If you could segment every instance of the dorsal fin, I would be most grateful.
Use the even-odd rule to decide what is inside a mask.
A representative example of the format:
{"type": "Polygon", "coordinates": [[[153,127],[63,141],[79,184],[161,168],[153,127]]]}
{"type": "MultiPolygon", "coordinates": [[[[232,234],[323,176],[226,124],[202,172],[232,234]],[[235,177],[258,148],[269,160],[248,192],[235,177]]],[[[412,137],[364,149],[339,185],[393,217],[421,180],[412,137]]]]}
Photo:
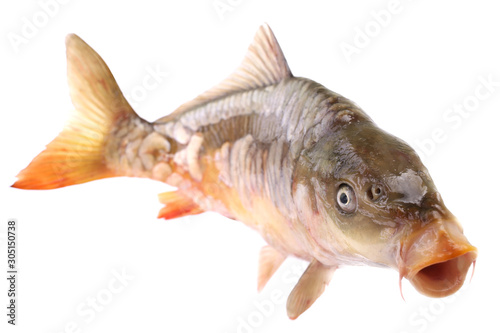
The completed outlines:
{"type": "Polygon", "coordinates": [[[263,87],[277,83],[286,78],[293,77],[282,51],[270,27],[266,23],[258,29],[252,42],[242,63],[231,75],[214,87],[196,97],[195,99],[182,105],[171,114],[157,121],[163,121],[184,111],[232,93],[263,87]]]}

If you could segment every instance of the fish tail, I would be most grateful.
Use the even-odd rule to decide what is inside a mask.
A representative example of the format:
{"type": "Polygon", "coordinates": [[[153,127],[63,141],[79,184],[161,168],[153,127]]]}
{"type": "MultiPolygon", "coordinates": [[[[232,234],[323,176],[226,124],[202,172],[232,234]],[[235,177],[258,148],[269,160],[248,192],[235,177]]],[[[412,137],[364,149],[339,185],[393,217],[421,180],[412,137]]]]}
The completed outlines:
{"type": "Polygon", "coordinates": [[[119,128],[120,124],[130,119],[140,119],[125,99],[108,67],[97,53],[76,35],[72,34],[66,37],[68,72],[68,80],[71,97],[75,110],[61,133],[23,170],[17,176],[18,180],[11,187],[26,189],[52,189],[121,175],[116,169],[108,167],[107,159],[108,141],[119,128]]]}

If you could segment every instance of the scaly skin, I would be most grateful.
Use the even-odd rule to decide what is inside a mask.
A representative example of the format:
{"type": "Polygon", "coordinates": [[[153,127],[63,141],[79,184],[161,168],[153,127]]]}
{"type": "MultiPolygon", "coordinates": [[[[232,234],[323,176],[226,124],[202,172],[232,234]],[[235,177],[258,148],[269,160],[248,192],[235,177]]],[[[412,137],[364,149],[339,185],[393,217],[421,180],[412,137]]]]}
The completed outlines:
{"type": "Polygon", "coordinates": [[[180,187],[181,192],[191,197],[204,211],[215,211],[241,221],[260,232],[269,244],[284,253],[290,254],[309,260],[320,257],[325,264],[332,263],[331,253],[325,252],[308,233],[294,202],[292,184],[299,157],[306,150],[314,146],[316,140],[327,132],[332,120],[354,114],[365,119],[369,118],[353,103],[313,81],[301,78],[290,78],[275,85],[234,94],[186,111],[167,121],[160,120],[152,124],[136,118],[124,120],[110,137],[108,164],[119,172],[127,175],[152,178],[180,187]],[[156,140],[145,140],[152,137],[156,140]]]}

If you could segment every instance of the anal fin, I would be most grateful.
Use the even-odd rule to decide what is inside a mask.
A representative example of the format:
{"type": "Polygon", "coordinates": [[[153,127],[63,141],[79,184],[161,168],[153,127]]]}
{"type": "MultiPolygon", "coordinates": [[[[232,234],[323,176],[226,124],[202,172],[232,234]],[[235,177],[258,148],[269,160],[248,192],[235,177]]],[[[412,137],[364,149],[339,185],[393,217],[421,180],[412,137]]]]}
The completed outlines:
{"type": "Polygon", "coordinates": [[[266,244],[261,250],[259,256],[258,281],[258,291],[262,290],[272,276],[280,266],[286,258],[286,256],[276,250],[272,247],[266,244]]]}
{"type": "Polygon", "coordinates": [[[309,265],[290,294],[287,301],[287,313],[290,319],[295,319],[308,309],[323,292],[330,281],[337,267],[335,266],[327,266],[314,259],[309,265]]]}
{"type": "Polygon", "coordinates": [[[190,215],[195,215],[204,212],[192,199],[182,194],[177,191],[172,191],[170,192],[166,192],[159,194],[159,201],[166,206],[159,211],[158,218],[171,219],[185,216],[190,215]]]}

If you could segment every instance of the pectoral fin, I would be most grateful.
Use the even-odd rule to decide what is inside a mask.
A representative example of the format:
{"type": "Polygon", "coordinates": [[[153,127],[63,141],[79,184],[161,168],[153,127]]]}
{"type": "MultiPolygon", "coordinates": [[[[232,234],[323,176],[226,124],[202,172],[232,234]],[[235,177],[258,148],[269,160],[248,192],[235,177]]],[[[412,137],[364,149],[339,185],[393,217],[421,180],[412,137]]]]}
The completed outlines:
{"type": "Polygon", "coordinates": [[[335,266],[326,266],[315,260],[313,260],[301,277],[289,296],[287,302],[287,313],[290,319],[295,319],[308,309],[323,292],[330,281],[337,267],[335,266]]]}
{"type": "Polygon", "coordinates": [[[258,281],[258,291],[261,291],[267,283],[268,281],[284,261],[286,256],[276,250],[272,247],[268,245],[261,248],[259,258],[258,281]]]}

